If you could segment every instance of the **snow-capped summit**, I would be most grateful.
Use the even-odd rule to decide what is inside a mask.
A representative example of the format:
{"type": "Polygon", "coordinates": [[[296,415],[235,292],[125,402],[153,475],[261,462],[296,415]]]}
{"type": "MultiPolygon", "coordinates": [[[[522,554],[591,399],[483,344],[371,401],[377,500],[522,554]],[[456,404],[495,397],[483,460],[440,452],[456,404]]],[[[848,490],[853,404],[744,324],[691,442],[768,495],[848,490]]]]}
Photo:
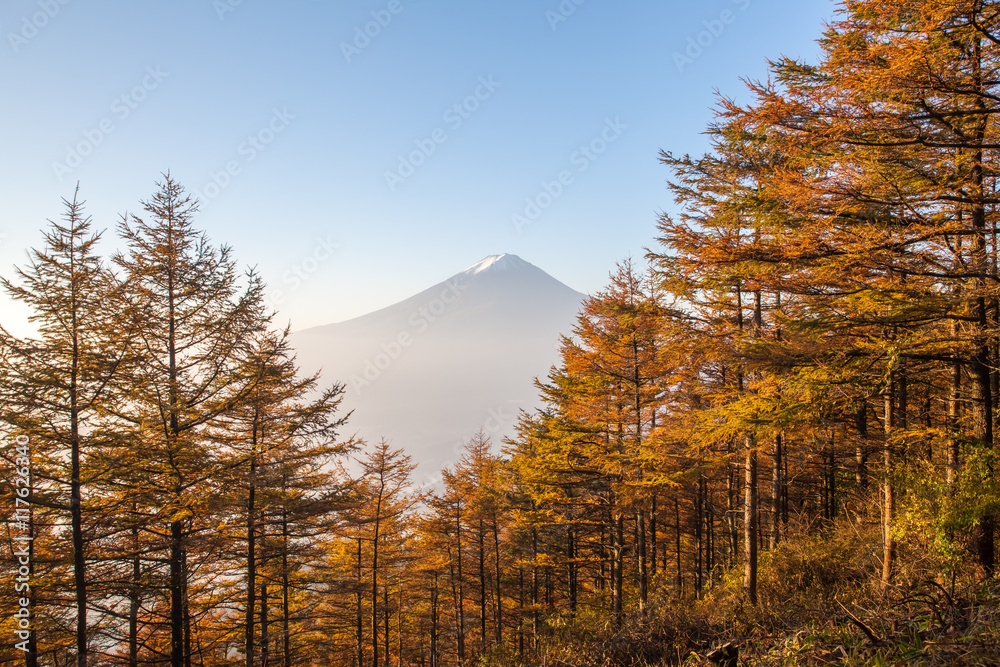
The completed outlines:
{"type": "Polygon", "coordinates": [[[409,452],[421,466],[417,481],[431,481],[443,465],[457,461],[464,443],[479,427],[484,429],[496,445],[513,432],[519,409],[532,409],[538,400],[533,378],[545,375],[558,358],[559,334],[569,334],[584,296],[530,263],[510,253],[488,256],[460,273],[401,302],[348,321],[295,332],[291,338],[304,374],[322,370],[322,383],[343,382],[346,386],[345,408],[354,411],[347,428],[372,441],[384,436],[409,452]]]}
{"type": "Polygon", "coordinates": [[[462,273],[473,274],[477,274],[486,270],[499,271],[518,268],[529,264],[516,255],[505,253],[498,255],[491,255],[481,260],[467,269],[462,273]]]}

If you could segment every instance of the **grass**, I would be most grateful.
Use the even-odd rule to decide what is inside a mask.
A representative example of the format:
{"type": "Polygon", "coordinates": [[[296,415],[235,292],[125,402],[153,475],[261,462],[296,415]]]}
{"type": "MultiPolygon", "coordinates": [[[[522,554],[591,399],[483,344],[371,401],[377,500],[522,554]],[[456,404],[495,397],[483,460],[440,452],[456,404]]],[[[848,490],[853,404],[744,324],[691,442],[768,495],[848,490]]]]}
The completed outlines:
{"type": "Polygon", "coordinates": [[[633,616],[618,633],[598,623],[599,615],[561,621],[543,660],[550,667],[694,666],[710,664],[705,656],[714,648],[730,642],[740,647],[740,665],[757,666],[864,665],[894,667],[905,665],[1000,666],[1000,580],[989,580],[972,564],[948,573],[947,564],[931,556],[927,545],[901,544],[900,565],[891,588],[881,587],[880,541],[877,527],[847,520],[820,530],[804,531],[772,553],[761,554],[758,606],[748,605],[739,572],[723,573],[701,600],[676,598],[669,586],[653,589],[649,615],[643,622],[633,616]]]}

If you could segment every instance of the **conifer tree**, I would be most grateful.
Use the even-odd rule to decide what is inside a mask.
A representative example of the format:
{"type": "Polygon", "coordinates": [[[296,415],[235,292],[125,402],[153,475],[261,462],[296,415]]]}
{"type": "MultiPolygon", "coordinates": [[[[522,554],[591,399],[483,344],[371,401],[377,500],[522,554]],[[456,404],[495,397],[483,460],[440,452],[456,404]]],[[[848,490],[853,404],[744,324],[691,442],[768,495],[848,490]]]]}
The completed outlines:
{"type": "Polygon", "coordinates": [[[63,200],[65,211],[61,222],[50,222],[43,249],[31,251],[30,267],[17,270],[17,282],[3,279],[1,284],[10,297],[32,308],[28,319],[37,329],[39,337],[20,339],[0,328],[0,340],[4,361],[4,419],[35,441],[37,453],[47,449],[53,466],[49,472],[54,482],[66,489],[66,496],[55,502],[69,514],[75,616],[75,663],[80,667],[89,665],[88,652],[88,607],[87,535],[95,528],[84,509],[85,488],[101,474],[88,464],[88,455],[105,446],[110,434],[101,428],[100,415],[116,377],[120,373],[128,356],[133,323],[116,281],[95,251],[101,234],[91,234],[92,219],[85,214],[78,186],[72,200],[63,200]]]}
{"type": "Polygon", "coordinates": [[[288,591],[289,532],[294,528],[297,534],[330,526],[332,512],[339,507],[337,500],[339,490],[331,476],[322,474],[323,467],[332,463],[334,457],[345,452],[350,444],[336,442],[337,431],[348,418],[334,416],[343,394],[343,385],[335,385],[311,400],[307,396],[316,389],[318,377],[299,377],[286,332],[268,332],[257,340],[243,372],[259,380],[245,399],[212,423],[213,436],[229,491],[225,497],[241,520],[234,522],[245,527],[245,535],[230,537],[234,543],[242,545],[245,552],[232,558],[245,561],[244,653],[248,667],[256,664],[257,590],[268,579],[257,576],[265,570],[277,573],[272,582],[280,592],[282,624],[281,651],[284,661],[290,661],[288,591]],[[272,532],[270,553],[264,551],[265,534],[272,532]],[[269,558],[281,561],[279,567],[267,562],[269,558]]]}
{"type": "MultiPolygon", "coordinates": [[[[985,450],[992,450],[995,415],[991,343],[995,324],[988,313],[996,291],[990,259],[996,201],[993,185],[997,176],[990,155],[996,144],[997,35],[1000,30],[995,3],[863,0],[849,3],[822,40],[823,56],[816,67],[787,59],[774,64],[774,84],[752,86],[760,101],[755,107],[733,113],[744,126],[769,131],[769,140],[793,162],[809,168],[775,173],[775,186],[800,215],[793,235],[785,235],[815,278],[815,293],[824,288],[835,299],[837,316],[843,323],[883,329],[877,336],[886,368],[880,392],[883,396],[885,540],[885,579],[891,578],[895,471],[909,431],[907,392],[915,366],[937,363],[968,372],[968,421],[960,427],[985,450]]],[[[977,513],[977,554],[984,569],[994,569],[994,518],[985,502],[977,513]]]]}
{"type": "Polygon", "coordinates": [[[385,648],[391,645],[386,600],[392,580],[388,573],[394,570],[398,573],[407,559],[406,548],[414,534],[408,525],[418,504],[424,499],[424,494],[412,485],[411,474],[416,465],[402,449],[394,449],[384,437],[355,460],[360,469],[348,489],[353,502],[342,514],[343,524],[341,535],[342,552],[348,561],[346,570],[354,570],[350,588],[354,594],[353,606],[356,616],[354,625],[356,660],[363,664],[368,656],[373,667],[391,659],[385,648]],[[370,639],[365,642],[365,625],[370,639]]]}
{"type": "Polygon", "coordinates": [[[211,422],[246,400],[260,380],[259,374],[245,372],[246,362],[253,354],[253,342],[268,327],[269,317],[263,307],[263,285],[252,271],[242,287],[228,246],[215,247],[192,225],[199,205],[186,194],[183,187],[167,174],[152,197],[142,203],[143,215],[129,215],[119,223],[119,232],[128,250],[113,259],[123,271],[132,302],[140,312],[136,334],[142,350],[142,361],[131,378],[118,415],[143,433],[145,484],[154,489],[158,505],[152,521],[166,527],[164,550],[169,574],[170,665],[180,667],[190,663],[192,654],[189,579],[195,563],[190,550],[192,530],[204,535],[211,530],[210,499],[219,464],[206,431],[211,422]]]}

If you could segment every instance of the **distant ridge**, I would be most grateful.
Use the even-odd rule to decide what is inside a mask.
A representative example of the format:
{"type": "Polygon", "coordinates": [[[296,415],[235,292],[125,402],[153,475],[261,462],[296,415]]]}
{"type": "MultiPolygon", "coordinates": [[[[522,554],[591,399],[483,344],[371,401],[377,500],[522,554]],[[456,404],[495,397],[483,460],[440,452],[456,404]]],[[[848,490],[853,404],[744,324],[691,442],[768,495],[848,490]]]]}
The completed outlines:
{"type": "Polygon", "coordinates": [[[512,434],[519,409],[532,409],[537,402],[532,378],[545,375],[556,360],[559,335],[570,331],[584,296],[518,256],[507,253],[488,256],[442,282],[397,303],[350,320],[294,332],[291,337],[304,373],[322,370],[323,383],[342,382],[347,386],[345,409],[354,410],[347,429],[368,439],[389,438],[395,447],[404,447],[420,465],[417,482],[435,482],[441,466],[456,462],[463,444],[478,428],[484,428],[498,448],[503,437],[512,434]]]}

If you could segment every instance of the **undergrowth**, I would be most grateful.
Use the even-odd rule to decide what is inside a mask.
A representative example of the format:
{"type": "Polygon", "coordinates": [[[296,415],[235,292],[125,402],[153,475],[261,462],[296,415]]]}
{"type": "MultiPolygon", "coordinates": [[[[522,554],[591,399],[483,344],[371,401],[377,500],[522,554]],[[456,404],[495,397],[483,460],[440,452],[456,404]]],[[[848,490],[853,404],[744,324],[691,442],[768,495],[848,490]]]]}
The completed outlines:
{"type": "MultiPolygon", "coordinates": [[[[972,566],[957,567],[921,544],[901,543],[898,568],[889,587],[881,586],[881,540],[877,527],[841,518],[835,525],[807,528],[772,552],[761,553],[757,605],[748,604],[739,568],[718,575],[700,599],[678,595],[667,580],[655,582],[645,618],[633,611],[620,629],[610,627],[605,610],[582,610],[572,619],[562,618],[550,623],[550,636],[530,663],[551,667],[614,667],[712,664],[707,657],[714,649],[729,644],[739,650],[739,665],[780,666],[839,665],[843,666],[958,665],[1000,665],[1000,581],[989,579],[972,566]]],[[[514,656],[497,654],[483,660],[486,665],[517,666],[514,656]]]]}

